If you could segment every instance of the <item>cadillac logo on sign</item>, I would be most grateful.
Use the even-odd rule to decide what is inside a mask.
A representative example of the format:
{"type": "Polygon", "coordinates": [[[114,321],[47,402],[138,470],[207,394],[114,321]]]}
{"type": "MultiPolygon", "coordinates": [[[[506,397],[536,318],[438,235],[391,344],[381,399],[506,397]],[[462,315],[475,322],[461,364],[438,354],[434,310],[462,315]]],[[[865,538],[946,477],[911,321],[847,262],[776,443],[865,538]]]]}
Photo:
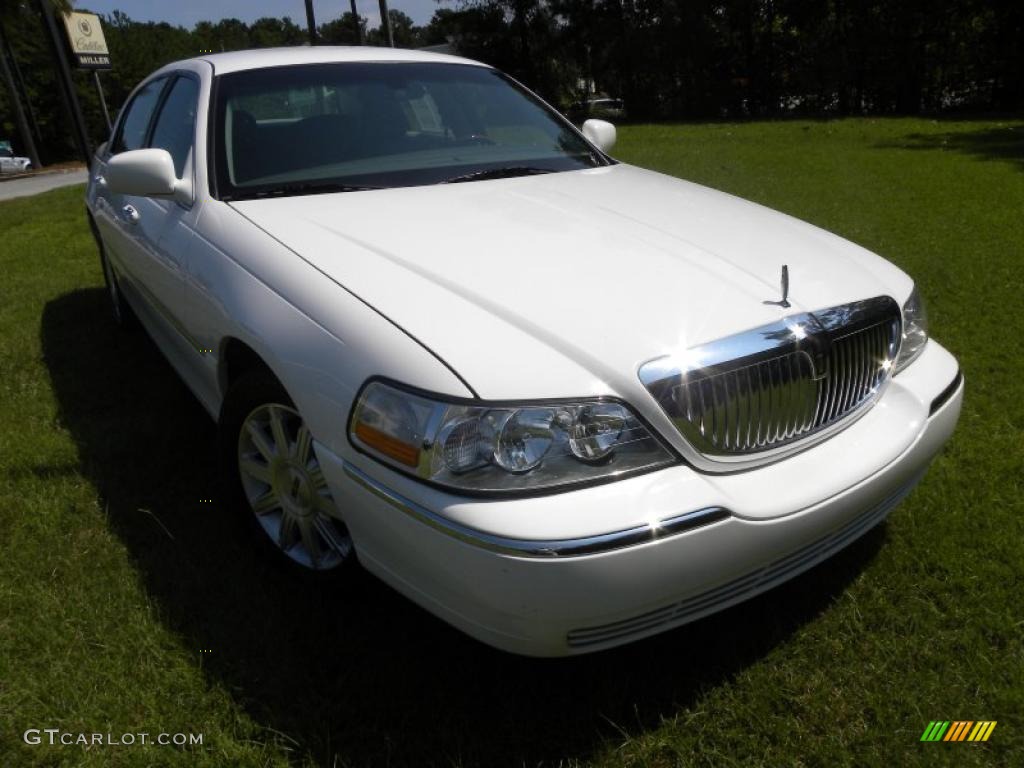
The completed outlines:
{"type": "Polygon", "coordinates": [[[111,63],[100,20],[96,15],[82,12],[72,12],[64,15],[64,21],[70,47],[72,52],[76,58],[78,67],[88,69],[111,69],[111,63]]]}

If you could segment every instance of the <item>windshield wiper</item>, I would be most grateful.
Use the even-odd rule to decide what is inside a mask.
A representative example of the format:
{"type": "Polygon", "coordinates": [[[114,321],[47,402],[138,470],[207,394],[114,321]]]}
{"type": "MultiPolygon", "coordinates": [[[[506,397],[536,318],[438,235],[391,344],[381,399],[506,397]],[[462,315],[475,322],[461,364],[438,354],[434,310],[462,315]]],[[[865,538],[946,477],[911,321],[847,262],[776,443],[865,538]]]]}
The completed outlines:
{"type": "Polygon", "coordinates": [[[457,183],[481,180],[507,178],[543,174],[555,172],[550,169],[526,166],[508,166],[476,171],[453,177],[439,183],[457,183]]]}
{"type": "Polygon", "coordinates": [[[259,199],[279,197],[344,192],[366,191],[381,189],[382,187],[355,185],[332,182],[304,182],[283,185],[269,188],[250,191],[243,191],[235,195],[233,199],[259,199]]]}

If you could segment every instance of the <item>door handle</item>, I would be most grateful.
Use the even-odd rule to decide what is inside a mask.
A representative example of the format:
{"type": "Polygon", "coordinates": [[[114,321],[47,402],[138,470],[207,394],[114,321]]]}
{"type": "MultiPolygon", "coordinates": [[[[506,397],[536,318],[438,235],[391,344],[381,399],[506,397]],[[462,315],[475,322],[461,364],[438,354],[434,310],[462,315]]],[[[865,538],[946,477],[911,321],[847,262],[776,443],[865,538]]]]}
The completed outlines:
{"type": "Polygon", "coordinates": [[[127,204],[122,207],[122,214],[125,220],[133,224],[138,222],[140,215],[136,208],[129,204],[127,204]]]}

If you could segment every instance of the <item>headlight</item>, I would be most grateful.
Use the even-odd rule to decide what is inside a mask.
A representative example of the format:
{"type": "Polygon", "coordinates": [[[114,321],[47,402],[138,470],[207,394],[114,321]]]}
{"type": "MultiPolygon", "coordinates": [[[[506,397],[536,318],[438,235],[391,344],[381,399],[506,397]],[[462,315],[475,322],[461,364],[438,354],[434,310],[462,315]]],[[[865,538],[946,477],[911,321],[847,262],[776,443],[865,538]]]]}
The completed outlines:
{"type": "Polygon", "coordinates": [[[413,392],[379,381],[373,381],[363,388],[352,414],[349,432],[353,445],[393,467],[424,480],[458,490],[473,492],[509,492],[534,491],[601,480],[666,466],[674,461],[672,454],[626,406],[614,401],[547,402],[511,405],[464,404],[413,392]]]}
{"type": "Polygon", "coordinates": [[[903,325],[902,341],[894,373],[898,373],[916,359],[924,349],[928,338],[928,327],[926,311],[916,285],[902,309],[903,325]]]}

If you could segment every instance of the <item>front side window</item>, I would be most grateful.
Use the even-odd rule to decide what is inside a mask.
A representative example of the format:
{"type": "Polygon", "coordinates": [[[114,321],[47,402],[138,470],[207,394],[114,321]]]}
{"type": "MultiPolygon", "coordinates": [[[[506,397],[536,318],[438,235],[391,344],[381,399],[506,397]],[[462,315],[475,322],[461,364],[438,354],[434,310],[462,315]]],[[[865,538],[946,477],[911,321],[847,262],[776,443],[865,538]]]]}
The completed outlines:
{"type": "Polygon", "coordinates": [[[219,77],[214,130],[217,186],[220,196],[229,199],[353,188],[411,186],[500,175],[569,171],[603,165],[608,162],[558,116],[495,70],[471,65],[420,63],[376,63],[354,62],[280,67],[244,71],[219,77]]]}
{"type": "Polygon", "coordinates": [[[117,153],[143,148],[152,115],[166,82],[166,78],[162,77],[147,83],[135,96],[129,105],[114,143],[112,152],[117,153]]]}
{"type": "Polygon", "coordinates": [[[164,102],[156,121],[149,147],[166,149],[172,157],[177,178],[182,178],[186,162],[193,145],[194,128],[198,97],[199,83],[190,77],[178,77],[173,84],[164,102]]]}

